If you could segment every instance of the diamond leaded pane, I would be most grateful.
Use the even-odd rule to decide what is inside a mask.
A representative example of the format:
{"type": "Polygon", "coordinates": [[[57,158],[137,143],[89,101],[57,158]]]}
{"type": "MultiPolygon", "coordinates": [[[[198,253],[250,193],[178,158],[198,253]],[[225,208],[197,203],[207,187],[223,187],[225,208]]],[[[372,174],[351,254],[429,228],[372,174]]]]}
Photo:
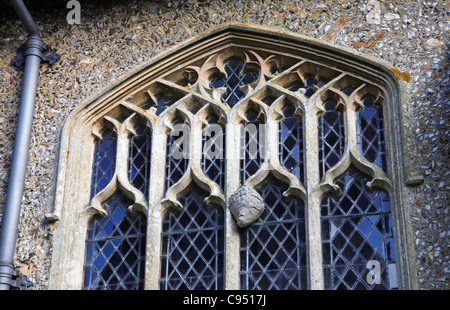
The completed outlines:
{"type": "Polygon", "coordinates": [[[257,118],[258,114],[255,110],[251,109],[246,114],[247,120],[248,121],[241,126],[241,139],[240,162],[240,180],[242,185],[250,176],[255,174],[259,169],[264,159],[263,147],[265,144],[265,126],[261,124],[257,118]]]}
{"type": "Polygon", "coordinates": [[[294,116],[294,108],[288,106],[283,109],[284,118],[279,123],[279,157],[280,162],[285,169],[299,178],[300,182],[304,182],[303,148],[303,129],[302,120],[294,116]]]}
{"type": "Polygon", "coordinates": [[[85,278],[84,289],[93,290],[130,290],[143,289],[144,281],[145,253],[147,220],[145,216],[141,214],[129,214],[126,209],[133,203],[118,191],[104,206],[105,210],[109,215],[105,217],[95,216],[91,219],[87,233],[86,248],[86,262],[84,268],[85,278]]]}
{"type": "Polygon", "coordinates": [[[203,202],[208,194],[193,184],[187,188],[179,199],[183,206],[183,210],[171,210],[165,215],[162,225],[162,240],[163,246],[161,258],[161,271],[160,288],[166,290],[202,290],[223,289],[224,261],[224,221],[223,210],[218,206],[205,206],[203,202]]]}
{"type": "MultiPolygon", "coordinates": [[[[166,167],[165,188],[165,192],[174,184],[179,181],[186,171],[188,164],[188,155],[189,153],[187,141],[189,141],[186,135],[188,135],[187,131],[183,130],[178,131],[178,136],[172,133],[168,135],[166,148],[167,152],[166,159],[166,167]]],[[[176,126],[180,126],[181,122],[178,120],[174,122],[176,126]]]]}
{"type": "Polygon", "coordinates": [[[368,96],[363,101],[364,106],[357,114],[358,146],[361,153],[367,160],[378,166],[385,172],[387,171],[386,150],[385,144],[383,111],[381,107],[375,106],[373,97],[368,96]]]}
{"type": "Polygon", "coordinates": [[[130,140],[128,167],[128,176],[131,183],[134,186],[138,189],[147,197],[149,189],[150,174],[151,154],[151,136],[145,132],[145,127],[142,126],[137,129],[137,134],[130,140]]]}
{"type": "Polygon", "coordinates": [[[329,100],[324,103],[325,112],[318,118],[319,150],[319,159],[320,177],[321,179],[327,170],[337,164],[343,154],[345,146],[344,120],[342,112],[336,111],[336,102],[329,100]]]}
{"type": "Polygon", "coordinates": [[[219,117],[213,116],[209,117],[209,126],[203,130],[202,141],[202,159],[201,163],[202,169],[206,176],[219,185],[223,190],[225,186],[224,181],[225,183],[225,141],[224,128],[217,123],[219,117]]]}
{"type": "Polygon", "coordinates": [[[259,74],[256,72],[243,72],[244,63],[241,59],[236,57],[232,57],[225,62],[224,66],[226,73],[226,77],[224,78],[214,77],[210,82],[210,87],[214,89],[221,87],[225,87],[226,91],[222,98],[222,102],[226,104],[230,107],[232,107],[241,99],[245,97],[245,93],[241,89],[242,86],[249,84],[255,81],[259,78],[259,74]]]}
{"type": "Polygon", "coordinates": [[[304,204],[301,200],[294,198],[283,198],[282,193],[289,187],[270,176],[258,190],[265,203],[265,211],[255,223],[241,231],[241,287],[248,290],[261,289],[276,289],[280,290],[293,289],[306,289],[306,253],[304,204]]]}
{"type": "Polygon", "coordinates": [[[391,289],[396,288],[395,255],[394,251],[389,197],[385,192],[379,191],[369,192],[364,188],[368,180],[353,169],[337,183],[341,189],[341,195],[325,197],[322,201],[321,207],[323,254],[323,264],[325,284],[325,289],[391,289]],[[373,260],[380,266],[379,283],[367,279],[373,260]]]}
{"type": "Polygon", "coordinates": [[[99,192],[105,188],[111,180],[114,174],[115,170],[115,164],[117,143],[116,139],[113,135],[113,131],[109,129],[105,129],[102,133],[102,139],[97,140],[95,144],[94,155],[93,168],[91,192],[91,198],[95,196],[99,192]]]}

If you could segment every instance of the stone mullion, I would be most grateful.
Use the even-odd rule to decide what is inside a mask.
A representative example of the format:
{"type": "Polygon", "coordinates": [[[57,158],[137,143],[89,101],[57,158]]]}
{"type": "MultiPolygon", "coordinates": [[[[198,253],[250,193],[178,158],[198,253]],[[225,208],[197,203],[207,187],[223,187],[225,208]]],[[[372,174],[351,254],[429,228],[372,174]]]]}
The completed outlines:
{"type": "Polygon", "coordinates": [[[309,288],[313,290],[321,290],[324,286],[323,276],[322,255],[321,225],[320,218],[320,201],[322,194],[319,185],[320,181],[318,147],[318,114],[319,110],[314,102],[310,102],[305,108],[305,142],[305,181],[307,190],[306,201],[307,208],[306,211],[306,228],[308,256],[307,255],[309,282],[309,288]]]}
{"type": "Polygon", "coordinates": [[[357,104],[348,101],[346,104],[346,108],[344,114],[344,126],[346,133],[346,142],[348,150],[355,154],[359,154],[357,138],[357,118],[356,114],[357,104]]]}
{"type": "Polygon", "coordinates": [[[165,209],[160,203],[164,196],[164,186],[166,155],[167,128],[164,124],[163,119],[159,119],[155,124],[154,130],[152,132],[152,152],[149,197],[149,210],[148,215],[147,238],[145,281],[145,289],[159,290],[159,281],[161,273],[161,243],[162,221],[165,209]]]}
{"type": "Polygon", "coordinates": [[[266,135],[264,149],[265,147],[264,156],[264,160],[269,160],[273,165],[271,166],[279,168],[276,170],[282,170],[282,167],[279,162],[279,129],[278,127],[280,122],[268,116],[267,123],[262,125],[266,126],[266,135]]]}
{"type": "Polygon", "coordinates": [[[115,163],[115,167],[117,176],[119,181],[126,181],[128,184],[128,164],[129,154],[130,134],[136,134],[132,128],[131,124],[129,125],[125,123],[121,125],[119,124],[115,125],[120,127],[117,130],[117,143],[115,163]]]}
{"type": "Polygon", "coordinates": [[[201,163],[202,157],[202,149],[203,145],[202,140],[202,122],[198,118],[194,118],[193,124],[190,128],[190,132],[189,137],[190,138],[186,140],[190,143],[188,147],[189,153],[185,155],[188,155],[189,163],[188,167],[192,167],[193,170],[199,172],[199,174],[206,177],[206,176],[203,172],[201,163]]]}
{"type": "MultiPolygon", "coordinates": [[[[225,212],[225,238],[226,242],[225,247],[225,289],[230,290],[240,290],[240,241],[238,227],[228,207],[225,212]]],[[[232,195],[239,187],[240,181],[240,124],[235,124],[231,123],[226,125],[226,171],[225,192],[227,203],[232,195]]]]}

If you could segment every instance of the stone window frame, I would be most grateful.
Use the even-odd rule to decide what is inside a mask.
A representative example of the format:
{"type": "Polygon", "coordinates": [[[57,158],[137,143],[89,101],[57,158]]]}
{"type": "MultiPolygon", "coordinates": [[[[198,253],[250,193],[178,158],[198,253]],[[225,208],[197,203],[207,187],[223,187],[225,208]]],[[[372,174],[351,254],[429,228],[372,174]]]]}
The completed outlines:
{"type": "MultiPolygon", "coordinates": [[[[414,289],[416,285],[414,269],[414,248],[407,202],[407,187],[419,184],[422,180],[414,154],[415,146],[412,133],[405,124],[411,116],[404,103],[408,98],[406,82],[398,80],[391,70],[392,65],[322,41],[273,28],[236,23],[227,23],[185,41],[134,69],[121,79],[80,104],[68,117],[62,132],[54,209],[45,216],[57,226],[54,234],[49,289],[82,289],[86,234],[90,217],[94,214],[103,212],[102,204],[119,186],[134,203],[129,210],[148,210],[148,226],[145,289],[159,289],[161,222],[164,211],[169,207],[180,206],[176,198],[177,193],[195,179],[210,193],[209,199],[225,209],[226,258],[225,263],[225,289],[240,289],[239,232],[225,201],[239,186],[239,160],[229,161],[226,167],[226,198],[217,184],[208,180],[201,171],[200,160],[192,161],[183,178],[164,194],[164,183],[157,180],[164,176],[164,169],[165,155],[165,138],[170,129],[170,113],[163,114],[166,120],[159,120],[154,113],[144,109],[142,104],[149,96],[149,86],[161,82],[161,77],[176,75],[181,66],[225,50],[255,49],[289,55],[340,73],[335,81],[345,76],[354,77],[378,89],[383,100],[389,171],[387,177],[380,169],[364,160],[357,151],[355,111],[360,99],[342,96],[328,84],[320,93],[332,90],[347,108],[347,124],[352,124],[346,134],[349,145],[339,163],[325,174],[323,181],[319,179],[317,148],[317,140],[305,138],[306,158],[316,157],[305,168],[305,187],[294,177],[281,169],[278,159],[278,147],[266,148],[268,158],[258,172],[246,181],[246,185],[255,186],[261,183],[270,171],[291,184],[288,193],[307,201],[307,228],[309,289],[323,289],[322,246],[320,235],[320,196],[336,188],[335,181],[344,174],[351,163],[373,178],[370,186],[387,191],[393,204],[392,218],[397,258],[397,273],[399,289],[414,289]],[[125,144],[133,133],[133,119],[135,114],[145,118],[152,124],[152,136],[153,152],[149,200],[139,191],[129,184],[126,173],[125,144]],[[115,127],[118,139],[117,163],[115,175],[109,185],[91,200],[90,195],[94,142],[105,122],[115,127]],[[133,113],[123,124],[117,121],[122,106],[133,113]]],[[[317,117],[310,117],[321,112],[320,104],[304,105],[304,127],[310,136],[317,136],[317,117]]],[[[203,97],[191,93],[190,98],[215,104],[215,108],[220,107],[220,92],[199,86],[197,90],[203,97]]],[[[269,108],[271,117],[268,117],[269,144],[276,142],[277,103],[269,108]]],[[[235,150],[234,158],[239,158],[237,135],[228,131],[238,130],[240,126],[227,126],[227,136],[235,139],[226,139],[226,150],[235,150]]],[[[222,112],[237,123],[241,121],[238,108],[228,111],[222,107],[222,112]]],[[[192,145],[192,158],[201,158],[201,143],[192,145]]],[[[193,126],[192,135],[199,135],[198,126],[193,126]]],[[[241,107],[255,100],[246,97],[241,107]]],[[[191,115],[185,113],[191,124],[196,123],[191,115]]],[[[206,83],[199,74],[199,83],[206,83]]],[[[255,92],[261,84],[248,91],[255,92]]],[[[183,108],[171,112],[183,113],[183,108]]],[[[184,108],[190,105],[187,98],[184,108]]]]}

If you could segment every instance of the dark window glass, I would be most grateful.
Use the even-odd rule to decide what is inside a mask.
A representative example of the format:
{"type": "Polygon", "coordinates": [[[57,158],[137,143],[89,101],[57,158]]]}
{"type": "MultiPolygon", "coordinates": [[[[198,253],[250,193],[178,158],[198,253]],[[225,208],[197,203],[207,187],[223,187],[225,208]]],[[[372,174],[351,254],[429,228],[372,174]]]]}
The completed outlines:
{"type": "Polygon", "coordinates": [[[183,206],[183,210],[169,210],[165,216],[162,225],[162,242],[161,271],[160,288],[166,290],[202,290],[223,289],[224,269],[224,221],[223,210],[217,206],[205,206],[203,202],[207,194],[194,183],[187,188],[179,199],[183,206]]]}
{"type": "Polygon", "coordinates": [[[281,290],[294,289],[306,289],[307,284],[306,271],[305,211],[303,202],[299,199],[285,198],[281,195],[289,186],[282,184],[272,176],[269,177],[258,190],[265,202],[265,210],[259,219],[250,226],[241,231],[241,288],[250,290],[261,289],[277,289],[281,290]]]}
{"type": "Polygon", "coordinates": [[[247,123],[242,124],[241,129],[240,173],[240,180],[242,185],[247,179],[258,171],[263,161],[264,151],[261,146],[265,146],[265,125],[261,123],[257,118],[259,113],[255,110],[251,109],[246,112],[247,123]]]}
{"type": "Polygon", "coordinates": [[[302,184],[304,180],[303,151],[303,127],[302,120],[294,116],[294,108],[288,106],[283,109],[284,118],[279,122],[279,160],[283,167],[289,172],[297,176],[302,184]]]}
{"type": "Polygon", "coordinates": [[[157,100],[157,104],[155,106],[156,110],[156,114],[159,115],[163,112],[175,102],[177,101],[176,99],[172,98],[171,98],[169,93],[161,93],[156,96],[157,100]]]}
{"type": "Polygon", "coordinates": [[[295,92],[296,91],[301,88],[305,89],[303,94],[306,98],[310,98],[317,90],[325,85],[326,85],[327,81],[323,79],[319,78],[316,81],[313,75],[306,75],[304,76],[303,77],[303,81],[299,79],[297,79],[284,86],[285,87],[290,90],[295,92]]]}
{"type": "Polygon", "coordinates": [[[225,186],[225,129],[218,124],[218,116],[212,115],[207,118],[209,125],[203,130],[202,141],[202,169],[206,176],[219,185],[223,190],[225,186]]]}
{"type": "Polygon", "coordinates": [[[337,183],[341,189],[340,195],[327,197],[322,200],[321,206],[324,278],[325,282],[325,289],[392,289],[397,287],[397,282],[395,264],[396,260],[394,252],[389,196],[383,191],[368,192],[365,187],[368,180],[352,169],[344,178],[340,179],[337,183]],[[380,268],[372,270],[374,263],[380,268]],[[372,274],[376,275],[379,270],[378,278],[372,277],[372,274]],[[369,280],[367,275],[370,271],[369,280]]]}
{"type": "Polygon", "coordinates": [[[363,100],[364,107],[360,110],[357,113],[358,146],[361,153],[368,161],[378,166],[385,172],[387,171],[387,166],[385,142],[384,131],[384,121],[382,108],[374,105],[374,98],[369,96],[363,100]]]}
{"type": "Polygon", "coordinates": [[[226,77],[224,78],[214,77],[210,82],[210,87],[214,89],[221,87],[226,87],[227,91],[225,93],[222,97],[222,102],[232,107],[241,99],[245,97],[244,91],[243,93],[240,88],[245,85],[249,84],[257,80],[260,75],[256,72],[243,72],[244,62],[240,59],[236,57],[233,57],[226,61],[224,65],[226,73],[226,77]]]}
{"type": "Polygon", "coordinates": [[[98,216],[94,216],[90,221],[87,233],[86,248],[86,262],[84,267],[85,277],[84,289],[95,290],[130,290],[143,289],[144,281],[146,235],[147,220],[145,216],[141,214],[131,214],[127,213],[127,208],[133,203],[118,191],[104,206],[108,216],[104,217],[98,216]]]}
{"type": "Polygon", "coordinates": [[[336,111],[336,102],[329,100],[324,103],[325,112],[318,118],[319,152],[319,161],[320,177],[321,179],[327,170],[337,164],[343,154],[345,146],[344,120],[342,112],[336,111]]]}
{"type": "Polygon", "coordinates": [[[102,132],[102,139],[96,140],[95,145],[93,167],[92,183],[91,192],[91,198],[106,187],[114,175],[116,163],[116,154],[117,142],[112,130],[107,129],[102,132]]]}
{"type": "Polygon", "coordinates": [[[181,127],[182,121],[180,120],[175,120],[174,125],[177,129],[175,133],[173,132],[168,135],[166,148],[167,152],[166,159],[166,167],[165,188],[165,192],[174,184],[179,181],[186,171],[188,164],[188,156],[189,152],[188,147],[188,131],[181,127]]]}
{"type": "Polygon", "coordinates": [[[150,180],[151,148],[151,136],[145,132],[145,127],[142,126],[137,129],[137,134],[131,139],[130,143],[129,152],[128,175],[131,184],[141,191],[148,199],[149,185],[150,180]]]}

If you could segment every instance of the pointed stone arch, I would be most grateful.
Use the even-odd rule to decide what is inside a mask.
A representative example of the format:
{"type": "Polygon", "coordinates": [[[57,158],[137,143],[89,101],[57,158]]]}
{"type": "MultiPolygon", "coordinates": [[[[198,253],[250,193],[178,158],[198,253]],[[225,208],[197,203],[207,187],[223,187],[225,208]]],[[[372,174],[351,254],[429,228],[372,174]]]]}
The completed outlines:
{"type": "MultiPolygon", "coordinates": [[[[159,269],[160,227],[164,201],[176,204],[176,189],[172,190],[167,198],[162,182],[166,151],[165,139],[167,124],[162,121],[173,109],[185,115],[192,127],[201,126],[207,104],[219,114],[225,127],[227,164],[225,169],[226,183],[223,190],[204,175],[200,163],[188,165],[189,175],[185,177],[187,183],[195,181],[210,194],[210,200],[225,208],[226,237],[225,288],[239,289],[239,263],[233,260],[233,255],[239,256],[239,238],[238,229],[226,207],[228,199],[239,187],[239,130],[235,123],[241,104],[229,105],[222,99],[228,88],[211,85],[212,78],[227,76],[225,62],[232,57],[238,57],[243,63],[242,73],[258,73],[248,83],[239,87],[241,96],[236,103],[250,103],[263,110],[272,133],[265,146],[271,155],[262,168],[272,171],[272,175],[290,184],[287,194],[302,198],[307,206],[308,272],[308,287],[314,289],[323,288],[320,245],[320,235],[316,232],[320,225],[319,206],[322,195],[336,187],[334,181],[345,173],[351,164],[372,177],[370,186],[390,190],[393,208],[393,225],[396,236],[396,246],[398,253],[398,271],[400,288],[411,288],[414,282],[411,265],[413,261],[410,252],[412,240],[407,228],[409,224],[403,191],[405,184],[417,184],[421,180],[415,169],[415,158],[404,148],[411,148],[401,131],[404,114],[402,107],[405,85],[391,73],[389,64],[319,40],[273,28],[237,23],[227,23],[185,41],[139,66],[92,97],[85,100],[69,115],[62,132],[54,211],[46,215],[47,219],[56,222],[50,289],[81,289],[86,226],[91,212],[83,212],[92,205],[90,193],[94,142],[93,128],[109,118],[118,129],[128,125],[121,117],[134,114],[145,120],[151,129],[153,146],[148,197],[144,197],[123,179],[122,184],[125,193],[134,203],[134,209],[144,210],[149,217],[148,231],[150,235],[147,248],[146,288],[157,288],[159,269]],[[296,104],[305,129],[304,140],[305,158],[315,158],[317,147],[317,116],[323,112],[322,99],[331,96],[338,97],[352,121],[361,97],[367,93],[382,100],[388,146],[388,168],[386,173],[359,155],[356,144],[348,148],[340,163],[330,168],[320,181],[316,158],[305,162],[305,184],[301,184],[294,176],[283,169],[271,148],[277,143],[276,128],[283,102],[296,104]],[[356,90],[350,95],[346,95],[345,90],[352,85],[356,90]],[[272,96],[276,102],[271,106],[272,96]]],[[[354,125],[347,127],[346,144],[355,140],[354,125]]],[[[247,182],[257,184],[268,172],[259,172],[247,182]]],[[[201,143],[201,130],[191,138],[191,144],[201,143]]],[[[92,209],[101,210],[101,196],[92,209]]],[[[107,190],[113,192],[114,184],[107,190]]],[[[180,191],[186,188],[179,184],[180,191]]],[[[127,159],[125,153],[120,160],[127,159]]]]}

